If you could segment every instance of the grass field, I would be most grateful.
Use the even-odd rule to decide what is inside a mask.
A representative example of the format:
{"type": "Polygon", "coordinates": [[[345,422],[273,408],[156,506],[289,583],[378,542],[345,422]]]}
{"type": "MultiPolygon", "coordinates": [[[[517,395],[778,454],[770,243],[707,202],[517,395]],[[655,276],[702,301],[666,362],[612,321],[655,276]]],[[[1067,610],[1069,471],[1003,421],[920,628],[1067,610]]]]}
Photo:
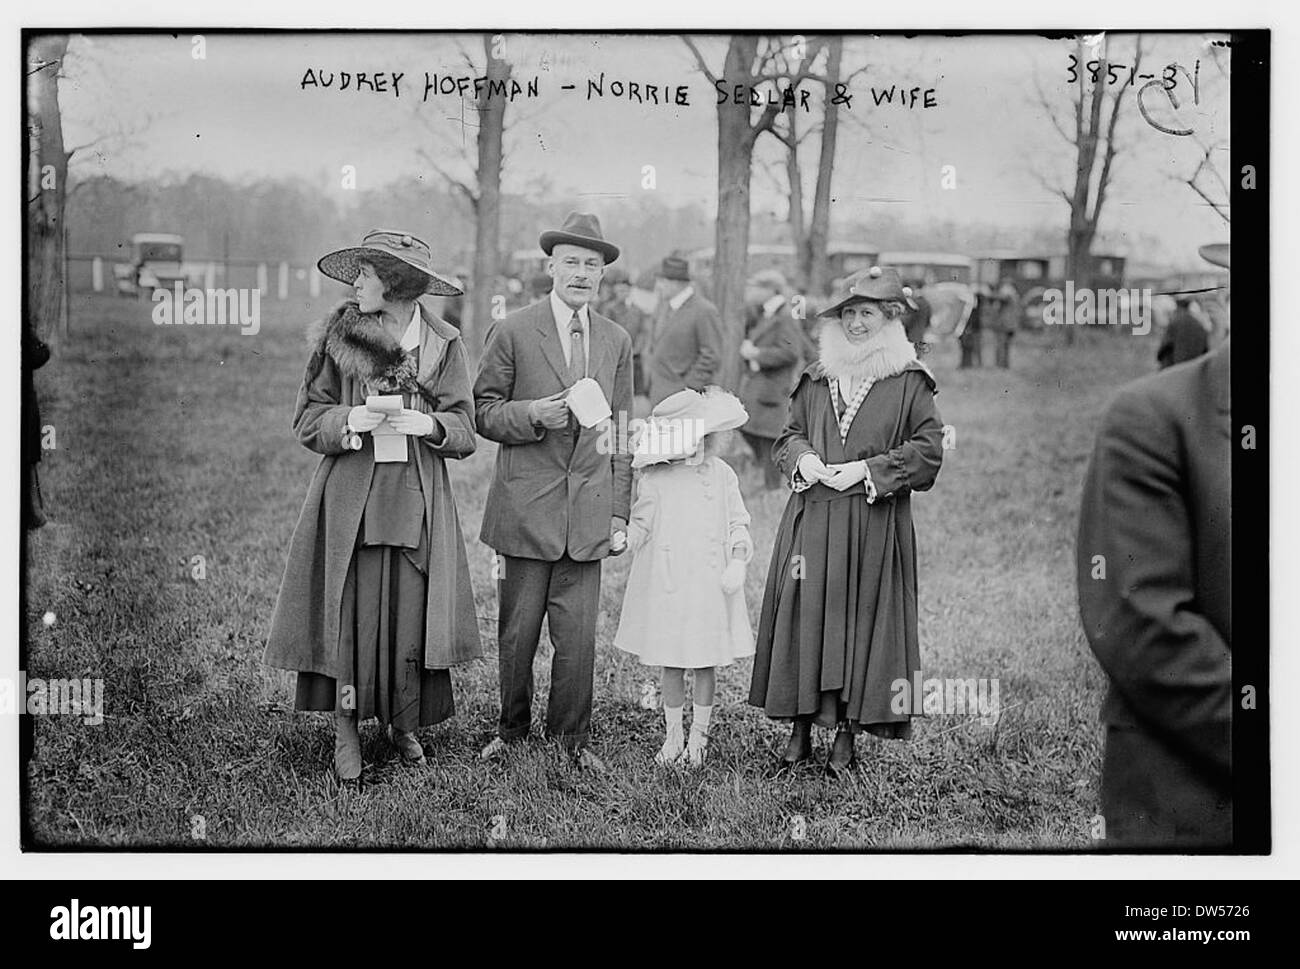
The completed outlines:
{"type": "MultiPolygon", "coordinates": [[[[414,769],[399,765],[375,723],[362,728],[367,782],[360,792],[340,791],[332,779],[332,724],[325,715],[292,713],[292,675],[264,668],[260,658],[292,528],[316,460],[290,436],[291,408],[305,358],[304,325],[321,307],[267,303],[260,334],[242,337],[235,327],[156,327],[142,302],[78,299],[70,333],[37,378],[43,419],[57,434],[40,470],[50,523],[30,535],[25,613],[29,637],[29,676],[103,678],[106,719],[97,727],[70,716],[38,717],[26,808],[33,846],[707,849],[1090,849],[1100,761],[1099,706],[1104,682],[1077,625],[1072,561],[1080,482],[1101,406],[1117,385],[1150,369],[1156,338],[1089,332],[1072,347],[1057,347],[1057,332],[1019,336],[1011,371],[957,371],[955,346],[942,346],[927,358],[940,382],[939,408],[956,433],[934,490],[913,500],[920,550],[920,641],[926,677],[997,678],[1002,715],[992,727],[967,716],[924,717],[910,743],[860,738],[858,775],[834,782],[815,769],[773,779],[768,768],[786,733],[745,703],[751,666],[747,661],[721,672],[708,765],[699,773],[657,769],[651,759],[662,739],[662,714],[641,704],[656,675],[611,647],[628,561],[614,558],[604,568],[591,745],[612,769],[605,777],[572,770],[557,749],[535,740],[498,765],[481,764],[477,753],[494,732],[497,705],[494,590],[490,551],[476,540],[495,449],[489,443],[452,469],[482,623],[486,658],[453,673],[458,715],[422,733],[430,765],[414,769]],[[195,555],[204,556],[205,578],[191,578],[195,555]]],[[[739,468],[759,550],[746,587],[754,620],[784,496],[762,493],[758,468],[739,468]]],[[[537,666],[539,698],[547,695],[549,646],[537,666]]],[[[819,757],[830,739],[817,733],[819,757]]]]}

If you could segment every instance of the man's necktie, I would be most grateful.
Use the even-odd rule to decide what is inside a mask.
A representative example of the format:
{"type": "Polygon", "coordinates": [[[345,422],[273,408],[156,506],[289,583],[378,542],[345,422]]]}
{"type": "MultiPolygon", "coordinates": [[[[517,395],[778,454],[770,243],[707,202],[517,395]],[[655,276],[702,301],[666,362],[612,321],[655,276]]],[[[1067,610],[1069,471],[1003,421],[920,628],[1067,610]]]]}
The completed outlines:
{"type": "Polygon", "coordinates": [[[569,367],[570,379],[570,384],[586,376],[586,358],[583,331],[581,321],[576,310],[569,323],[570,351],[569,367]]]}

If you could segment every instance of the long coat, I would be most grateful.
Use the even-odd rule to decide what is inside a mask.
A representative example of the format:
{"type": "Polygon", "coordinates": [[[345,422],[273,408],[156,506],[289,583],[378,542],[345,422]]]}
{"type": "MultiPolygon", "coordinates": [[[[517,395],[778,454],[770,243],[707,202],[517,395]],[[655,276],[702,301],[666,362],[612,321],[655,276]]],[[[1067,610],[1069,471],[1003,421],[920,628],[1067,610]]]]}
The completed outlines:
{"type": "Polygon", "coordinates": [[[612,517],[628,519],[631,500],[631,457],[626,445],[627,428],[632,416],[632,343],[624,329],[589,308],[588,376],[597,381],[614,414],[599,426],[584,429],[572,420],[563,428],[553,430],[532,425],[528,412],[531,400],[547,397],[570,386],[565,358],[548,297],[502,318],[489,332],[474,389],[479,434],[500,444],[486,501],[480,539],[503,555],[555,562],[566,554],[576,561],[595,561],[609,555],[612,517]]]}
{"type": "Polygon", "coordinates": [[[934,405],[934,377],[913,358],[902,370],[874,382],[842,441],[829,385],[817,362],[804,369],[792,397],[788,424],[774,446],[774,458],[788,479],[794,475],[799,457],[813,450],[828,464],[865,459],[878,496],[869,504],[863,482],[841,493],[819,482],[790,496],[776,536],[763,599],[749,700],[777,719],[816,715],[828,727],[826,694],[835,694],[847,719],[884,736],[905,736],[910,714],[893,710],[893,682],[910,678],[920,668],[917,623],[917,550],[910,503],[912,493],[932,487],[942,462],[942,422],[934,405]]]}
{"type": "Polygon", "coordinates": [[[1084,486],[1077,547],[1077,582],[1084,633],[1111,682],[1101,715],[1107,728],[1101,792],[1108,842],[1136,846],[1223,846],[1232,841],[1231,772],[1232,669],[1231,664],[1231,450],[1229,349],[1227,343],[1213,353],[1131,383],[1121,390],[1104,414],[1084,486]]]}
{"type": "MultiPolygon", "coordinates": [[[[338,649],[341,598],[375,468],[372,437],[364,434],[361,450],[347,450],[343,433],[351,407],[366,402],[365,379],[376,371],[376,357],[398,345],[374,318],[356,314],[354,302],[335,311],[315,343],[295,405],[293,427],[299,443],[321,455],[289,545],[287,564],[274,611],[264,659],[269,666],[341,678],[334,666],[338,649]]],[[[415,407],[431,414],[441,433],[422,438],[413,450],[423,491],[428,542],[426,624],[424,667],[441,670],[480,656],[481,644],[464,543],[445,460],[467,456],[475,450],[474,412],[464,347],[457,330],[437,317],[421,299],[419,303],[423,324],[418,382],[433,395],[434,404],[417,399],[415,407]]]]}
{"type": "Polygon", "coordinates": [[[783,304],[771,316],[759,318],[748,334],[748,339],[759,349],[754,361],[759,367],[755,371],[748,360],[743,362],[739,396],[749,416],[744,431],[759,437],[775,439],[781,434],[786,422],[786,411],[803,352],[803,335],[787,304],[783,304]]]}
{"type": "Polygon", "coordinates": [[[665,300],[656,313],[649,366],[650,402],[652,407],[670,395],[687,388],[700,391],[714,382],[721,365],[724,342],[721,319],[716,307],[697,293],[693,293],[674,311],[665,300]]]}
{"type": "Polygon", "coordinates": [[[628,547],[633,556],[614,646],[638,656],[645,665],[695,669],[728,665],[754,653],[753,634],[742,589],[730,595],[722,592],[721,575],[737,545],[743,562],[752,559],[753,547],[748,528],[750,516],[744,506],[736,473],[715,455],[698,462],[682,461],[646,468],[639,477],[638,492],[628,529],[628,547]]]}

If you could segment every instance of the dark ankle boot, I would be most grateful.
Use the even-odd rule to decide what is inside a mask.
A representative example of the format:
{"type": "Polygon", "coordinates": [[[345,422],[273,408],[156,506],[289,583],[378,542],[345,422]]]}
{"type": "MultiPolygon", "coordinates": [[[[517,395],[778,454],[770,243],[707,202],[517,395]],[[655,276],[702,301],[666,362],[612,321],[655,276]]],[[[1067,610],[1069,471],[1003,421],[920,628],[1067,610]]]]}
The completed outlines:
{"type": "Polygon", "coordinates": [[[780,761],[780,766],[787,767],[792,767],[799,763],[809,760],[812,754],[811,733],[811,722],[806,719],[795,719],[792,726],[792,731],[784,753],[780,761]]]}
{"type": "Polygon", "coordinates": [[[826,764],[827,771],[833,775],[838,776],[852,769],[855,764],[855,756],[854,733],[847,723],[840,723],[833,744],[831,753],[826,764]]]}

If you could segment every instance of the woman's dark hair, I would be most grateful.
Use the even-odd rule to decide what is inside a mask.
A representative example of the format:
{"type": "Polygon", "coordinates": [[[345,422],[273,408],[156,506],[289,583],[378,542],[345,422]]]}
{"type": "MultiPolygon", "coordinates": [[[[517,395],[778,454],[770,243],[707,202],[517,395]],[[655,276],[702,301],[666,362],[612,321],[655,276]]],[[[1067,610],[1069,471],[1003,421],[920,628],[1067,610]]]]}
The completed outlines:
{"type": "Polygon", "coordinates": [[[421,271],[396,258],[383,253],[370,253],[358,262],[370,265],[383,286],[385,300],[400,302],[413,300],[427,291],[430,277],[421,271]]]}

